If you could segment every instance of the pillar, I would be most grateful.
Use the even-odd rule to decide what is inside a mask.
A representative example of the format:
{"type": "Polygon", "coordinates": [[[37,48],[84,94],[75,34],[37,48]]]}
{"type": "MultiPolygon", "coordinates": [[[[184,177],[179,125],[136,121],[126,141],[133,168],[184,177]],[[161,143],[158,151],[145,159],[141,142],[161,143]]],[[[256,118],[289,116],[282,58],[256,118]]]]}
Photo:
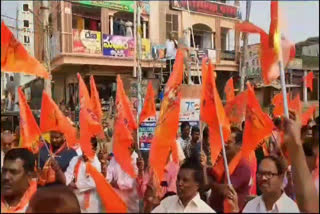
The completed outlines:
{"type": "Polygon", "coordinates": [[[146,21],[143,21],[143,38],[146,38],[147,33],[146,30],[146,21]]]}
{"type": "MultiPolygon", "coordinates": [[[[309,101],[307,99],[307,92],[306,81],[303,81],[303,101],[305,102],[309,101]]],[[[303,77],[304,79],[307,75],[307,70],[304,70],[304,74],[303,77]]]]}
{"type": "Polygon", "coordinates": [[[109,16],[110,30],[110,35],[113,35],[113,16],[111,16],[113,15],[109,16]]]}

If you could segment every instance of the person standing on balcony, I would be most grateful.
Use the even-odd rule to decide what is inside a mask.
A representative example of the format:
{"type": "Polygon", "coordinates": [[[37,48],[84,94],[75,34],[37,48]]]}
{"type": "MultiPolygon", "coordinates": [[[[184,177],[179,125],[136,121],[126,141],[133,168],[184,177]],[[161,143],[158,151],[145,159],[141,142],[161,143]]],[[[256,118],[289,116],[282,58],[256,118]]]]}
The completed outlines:
{"type": "Polygon", "coordinates": [[[166,70],[172,72],[172,68],[175,61],[176,54],[178,45],[177,39],[176,41],[174,32],[171,32],[169,36],[169,38],[166,42],[165,46],[166,64],[166,70]]]}

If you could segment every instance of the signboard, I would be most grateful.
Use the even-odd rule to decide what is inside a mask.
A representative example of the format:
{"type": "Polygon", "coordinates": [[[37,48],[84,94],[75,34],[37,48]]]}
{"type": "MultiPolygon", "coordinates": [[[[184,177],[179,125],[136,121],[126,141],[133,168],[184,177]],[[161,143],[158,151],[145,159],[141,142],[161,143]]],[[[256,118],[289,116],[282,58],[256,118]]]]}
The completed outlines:
{"type": "MultiPolygon", "coordinates": [[[[212,15],[225,16],[223,17],[237,18],[238,8],[235,6],[209,1],[189,1],[189,7],[190,11],[191,11],[208,14],[212,15]]],[[[172,9],[183,10],[188,10],[188,7],[187,0],[170,0],[172,9]]]]}
{"type": "Polygon", "coordinates": [[[84,53],[97,54],[101,54],[101,33],[96,31],[84,30],[73,29],[73,41],[72,52],[77,53],[84,53]]]}
{"type": "MultiPolygon", "coordinates": [[[[134,1],[72,1],[78,3],[93,6],[102,7],[111,9],[116,10],[124,11],[133,13],[134,11],[134,5],[135,7],[134,1]]],[[[145,15],[151,14],[150,13],[150,6],[148,1],[142,1],[140,5],[142,14],[145,15]]]]}
{"type": "Polygon", "coordinates": [[[144,122],[140,125],[139,130],[139,141],[140,145],[139,146],[140,150],[144,150],[146,151],[150,150],[151,142],[154,135],[156,124],[155,118],[154,117],[152,118],[148,118],[151,119],[147,122],[144,122]]]}
{"type": "Polygon", "coordinates": [[[190,123],[191,126],[196,126],[200,127],[200,99],[181,99],[179,121],[182,122],[186,121],[190,123]]]}
{"type": "MultiPolygon", "coordinates": [[[[130,57],[130,58],[134,56],[134,39],[133,37],[129,37],[112,35],[103,34],[103,55],[107,56],[120,57],[130,57]]],[[[149,39],[143,39],[141,40],[142,50],[142,59],[147,59],[151,58],[151,44],[149,39]]]]}

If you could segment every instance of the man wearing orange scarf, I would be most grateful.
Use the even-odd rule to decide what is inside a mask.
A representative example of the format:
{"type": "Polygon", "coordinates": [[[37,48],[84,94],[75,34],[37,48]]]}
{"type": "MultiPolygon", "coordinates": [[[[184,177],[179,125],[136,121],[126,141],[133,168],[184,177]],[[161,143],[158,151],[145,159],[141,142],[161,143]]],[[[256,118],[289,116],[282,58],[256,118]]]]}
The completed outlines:
{"type": "Polygon", "coordinates": [[[34,170],[35,166],[35,159],[32,153],[28,150],[24,148],[16,148],[8,151],[5,156],[4,160],[4,164],[2,169],[1,184],[1,213],[24,213],[28,206],[30,200],[32,196],[37,190],[37,185],[36,181],[33,177],[35,176],[34,170]]]}

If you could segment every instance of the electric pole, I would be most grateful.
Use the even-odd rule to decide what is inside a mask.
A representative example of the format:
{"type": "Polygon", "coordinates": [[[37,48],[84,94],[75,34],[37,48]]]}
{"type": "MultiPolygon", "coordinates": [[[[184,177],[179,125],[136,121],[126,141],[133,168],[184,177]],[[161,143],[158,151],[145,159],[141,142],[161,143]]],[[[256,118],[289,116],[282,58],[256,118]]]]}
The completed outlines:
{"type": "MultiPolygon", "coordinates": [[[[49,1],[46,1],[42,0],[40,9],[42,10],[42,15],[44,42],[44,52],[45,56],[44,57],[47,70],[51,77],[50,55],[50,45],[49,28],[50,30],[49,21],[49,1]]],[[[46,80],[45,78],[44,83],[44,88],[47,94],[51,97],[51,79],[46,80]]]]}
{"type": "MultiPolygon", "coordinates": [[[[248,69],[245,62],[246,62],[247,56],[248,37],[248,33],[243,33],[243,50],[242,54],[243,54],[241,70],[240,77],[241,77],[240,82],[240,91],[243,91],[244,89],[245,80],[247,69],[248,69]]],[[[251,6],[251,0],[247,0],[246,3],[246,16],[245,21],[249,21],[251,6]]]]}

